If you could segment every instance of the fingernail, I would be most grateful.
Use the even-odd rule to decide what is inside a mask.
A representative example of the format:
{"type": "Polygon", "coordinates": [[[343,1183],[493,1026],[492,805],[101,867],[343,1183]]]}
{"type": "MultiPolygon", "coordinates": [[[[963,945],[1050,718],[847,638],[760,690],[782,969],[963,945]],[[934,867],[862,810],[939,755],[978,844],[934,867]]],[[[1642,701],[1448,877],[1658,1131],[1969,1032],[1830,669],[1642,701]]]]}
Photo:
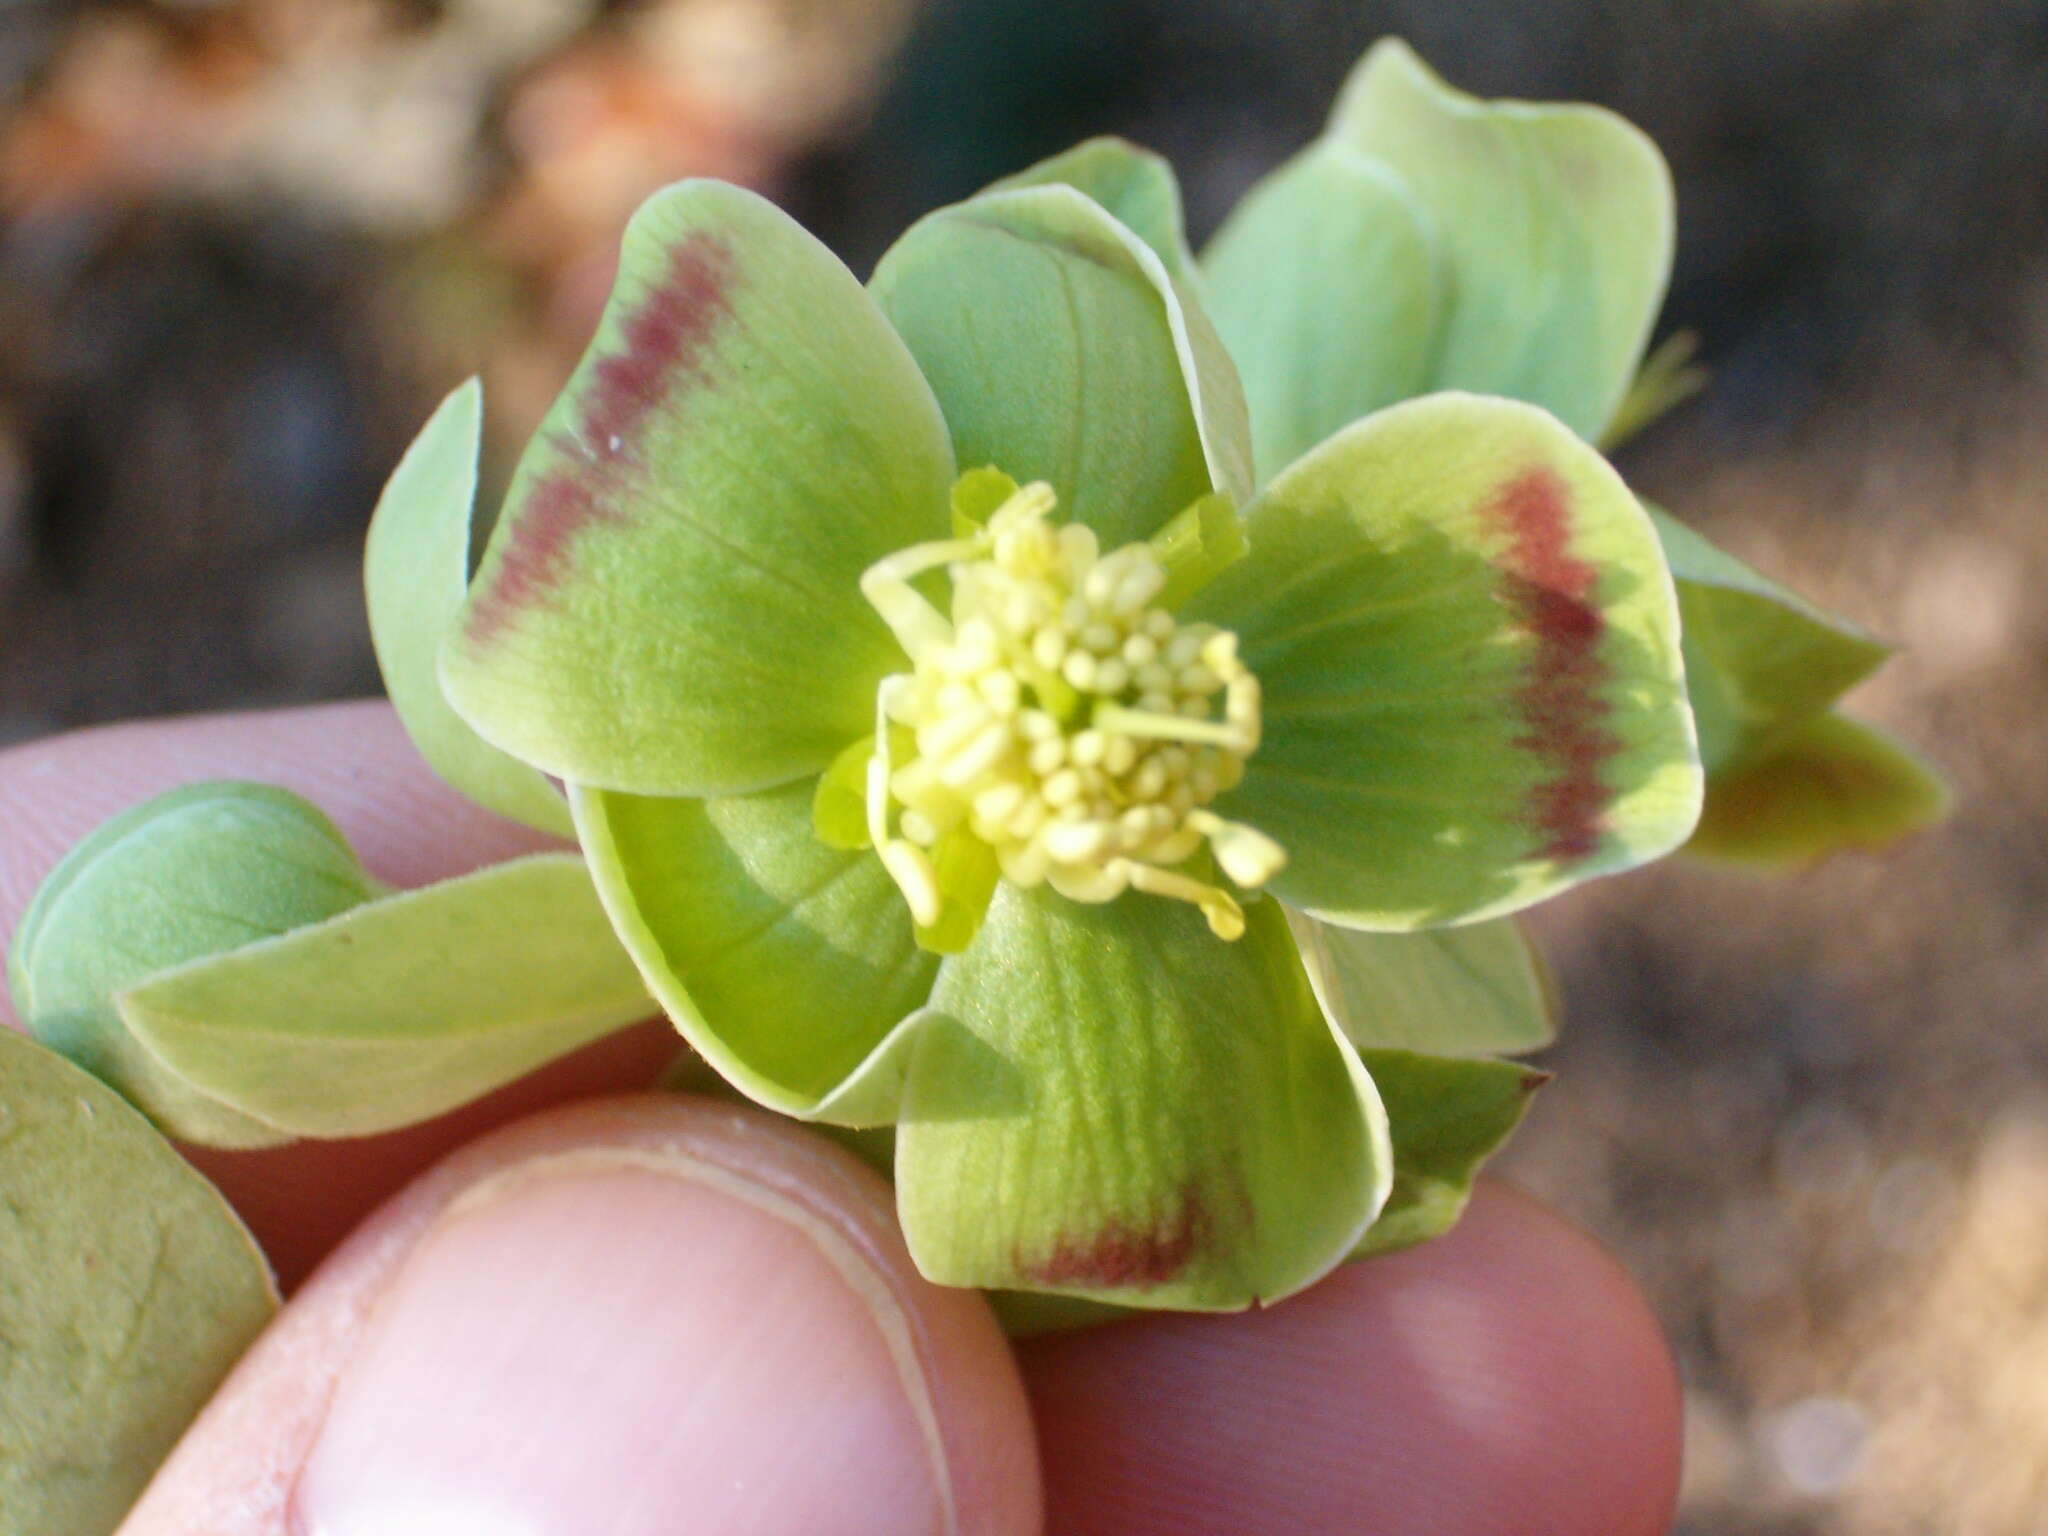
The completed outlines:
{"type": "Polygon", "coordinates": [[[947,1530],[949,1498],[926,1385],[887,1280],[829,1220],[730,1171],[661,1154],[591,1151],[520,1169],[455,1204],[399,1268],[339,1386],[294,1498],[301,1536],[672,1536],[677,1531],[904,1535],[947,1530]]]}

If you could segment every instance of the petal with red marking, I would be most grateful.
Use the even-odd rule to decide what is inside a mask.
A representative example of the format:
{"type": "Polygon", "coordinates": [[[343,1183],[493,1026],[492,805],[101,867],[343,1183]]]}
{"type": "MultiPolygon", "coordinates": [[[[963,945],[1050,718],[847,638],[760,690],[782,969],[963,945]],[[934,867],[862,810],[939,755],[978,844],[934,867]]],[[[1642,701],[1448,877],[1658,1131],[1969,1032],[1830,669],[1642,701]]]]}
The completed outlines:
{"type": "Polygon", "coordinates": [[[855,279],[826,249],[761,197],[717,182],[684,182],[649,199],[627,229],[618,282],[594,343],[524,455],[460,623],[441,653],[447,697],[483,737],[517,757],[567,780],[639,793],[696,795],[754,790],[818,771],[848,742],[872,728],[873,687],[902,657],[857,588],[861,570],[890,551],[944,534],[953,468],[943,419],[912,358],[855,279]]]}
{"type": "Polygon", "coordinates": [[[941,1283],[1047,1291],[1145,1307],[1226,1310],[1283,1297],[1310,1284],[1346,1255],[1386,1200],[1392,1173],[1385,1112],[1356,1054],[1319,1012],[1277,902],[1253,902],[1242,940],[1220,943],[1191,905],[1132,893],[1099,906],[1002,885],[972,946],[946,961],[908,1068],[899,1109],[896,1164],[900,1216],[919,1268],[941,1283]]]}
{"type": "Polygon", "coordinates": [[[1245,515],[1251,554],[1198,595],[1193,614],[1238,631],[1243,656],[1264,687],[1264,734],[1243,783],[1217,806],[1280,840],[1290,859],[1270,887],[1286,901],[1347,927],[1400,930],[1474,920],[1519,909],[1588,877],[1636,866],[1682,843],[1698,816],[1702,780],[1685,689],[1673,582],[1646,514],[1602,458],[1547,413],[1516,402],[1446,393],[1390,408],[1338,433],[1282,474],[1245,515]]]}

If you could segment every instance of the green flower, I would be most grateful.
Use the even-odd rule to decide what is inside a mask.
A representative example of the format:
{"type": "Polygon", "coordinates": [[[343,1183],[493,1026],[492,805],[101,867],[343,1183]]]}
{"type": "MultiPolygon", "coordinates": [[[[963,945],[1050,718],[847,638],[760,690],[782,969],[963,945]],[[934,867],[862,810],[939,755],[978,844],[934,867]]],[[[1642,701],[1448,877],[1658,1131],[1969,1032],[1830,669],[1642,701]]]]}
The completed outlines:
{"type": "Polygon", "coordinates": [[[782,1111],[844,1125],[894,1124],[898,1200],[913,1254],[935,1280],[1182,1307],[1231,1308],[1292,1293],[1355,1250],[1387,1202],[1396,1172],[1384,1102],[1353,1041],[1324,1015],[1288,922],[1391,934],[1507,914],[1589,876],[1632,867],[1685,839],[1701,790],[1671,582],[1651,523],[1608,465],[1565,426],[1530,405],[1452,393],[1397,406],[1335,433],[1256,490],[1237,374],[1201,309],[1164,167],[1118,146],[1094,145],[919,223],[885,256],[867,289],[771,204],[728,185],[689,182],[658,195],[633,220],[600,334],[524,458],[439,670],[448,701],[496,749],[563,781],[601,898],[648,985],[695,1048],[747,1095],[782,1111]]]}
{"type": "MultiPolygon", "coordinates": [[[[1540,404],[1591,442],[1623,438],[1699,385],[1701,374],[1684,366],[1687,337],[1640,361],[1670,275],[1674,219],[1670,177],[1653,143],[1613,114],[1587,106],[1482,101],[1447,87],[1400,41],[1375,46],[1346,83],[1324,134],[1249,191],[1203,256],[1212,312],[1245,380],[1261,471],[1276,470],[1341,426],[1386,405],[1434,390],[1466,389],[1540,404]]],[[[1881,848],[1945,815],[1947,794],[1931,771],[1882,734],[1832,712],[1835,700],[1881,665],[1891,648],[1743,566],[1658,509],[1650,509],[1679,589],[1687,680],[1708,777],[1705,813],[1691,848],[1711,856],[1782,868],[1850,848],[1881,848]]]]}

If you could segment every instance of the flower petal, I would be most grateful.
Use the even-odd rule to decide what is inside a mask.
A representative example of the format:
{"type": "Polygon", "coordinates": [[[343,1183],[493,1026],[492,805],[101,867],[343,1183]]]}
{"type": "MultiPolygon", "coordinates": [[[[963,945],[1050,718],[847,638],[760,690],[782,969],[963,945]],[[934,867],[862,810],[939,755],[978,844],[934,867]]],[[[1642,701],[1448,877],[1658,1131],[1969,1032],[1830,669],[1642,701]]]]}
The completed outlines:
{"type": "Polygon", "coordinates": [[[864,1068],[887,1075],[876,1053],[929,997],[939,961],[917,947],[906,905],[873,852],[830,848],[814,835],[811,782],[751,795],[698,800],[645,797],[575,787],[570,794],[582,842],[612,923],[654,994],[692,1046],[738,1089],[771,1108],[797,1115],[833,1114],[868,1121],[888,1118],[894,1090],[886,1088],[850,1109],[828,1101],[864,1068]]]}
{"type": "Polygon", "coordinates": [[[1231,363],[1189,290],[1173,280],[1154,251],[1099,205],[1067,185],[1050,185],[987,193],[929,216],[910,229],[881,260],[870,287],[918,361],[941,403],[961,465],[992,465],[1021,482],[1044,480],[1054,487],[1066,516],[1087,522],[1110,547],[1148,537],[1182,508],[1215,488],[1243,501],[1250,491],[1250,458],[1242,395],[1231,363]]]}
{"type": "Polygon", "coordinates": [[[1181,193],[1171,165],[1163,156],[1117,137],[1104,135],[1086,141],[993,184],[987,191],[996,192],[1031,186],[1067,185],[1091,198],[1149,246],[1173,278],[1182,279],[1195,269],[1187,242],[1181,193]]]}
{"type": "Polygon", "coordinates": [[[1094,906],[1004,884],[974,945],[942,968],[927,1026],[910,1061],[897,1136],[898,1207],[918,1266],[939,1283],[1052,1291],[1150,1307],[1233,1309],[1287,1295],[1311,1283],[1349,1252],[1384,1201],[1389,1179],[1388,1144],[1378,1096],[1351,1049],[1320,1016],[1276,902],[1252,902],[1244,939],[1222,944],[1186,904],[1132,897],[1094,906]]]}
{"type": "Polygon", "coordinates": [[[1455,300],[1447,316],[1436,387],[1500,394],[1542,405],[1587,439],[1598,438],[1622,400],[1642,355],[1668,281],[1675,235],[1674,195],[1669,171],[1654,143],[1626,120],[1598,107],[1483,101],[1448,87],[1404,44],[1391,39],[1372,49],[1350,78],[1332,114],[1329,136],[1390,165],[1433,214],[1455,300]]]}
{"type": "Polygon", "coordinates": [[[1947,787],[1927,765],[1883,733],[1856,721],[1831,713],[1810,719],[1765,751],[1715,775],[1700,826],[1686,851],[1715,859],[1781,870],[1804,867],[1840,851],[1879,851],[1944,819],[1951,803],[1947,787]]]}
{"type": "Polygon", "coordinates": [[[1382,163],[1324,138],[1253,187],[1204,253],[1213,317],[1244,380],[1259,476],[1269,478],[1332,432],[1382,407],[1431,391],[1448,297],[1432,221],[1399,176],[1382,163]]]}
{"type": "Polygon", "coordinates": [[[1700,773],[1683,685],[1675,595],[1655,536],[1638,503],[1603,459],[1544,412],[1517,402],[1447,394],[1395,406],[1346,429],[1282,474],[1245,516],[1252,553],[1198,594],[1191,613],[1238,631],[1243,657],[1264,686],[1264,735],[1243,783],[1216,807],[1280,840],[1290,859],[1270,888],[1289,903],[1349,927],[1401,930],[1506,914],[1590,876],[1636,866],[1682,842],[1699,814],[1700,773]]]}
{"type": "Polygon", "coordinates": [[[365,553],[365,582],[369,626],[386,689],[410,739],[436,773],[464,795],[512,819],[565,838],[573,831],[564,799],[543,774],[485,742],[445,701],[438,674],[439,647],[456,620],[466,592],[482,417],[481,388],[474,378],[450,394],[418,434],[386,486],[372,518],[365,553]]]}
{"type": "Polygon", "coordinates": [[[1728,555],[1659,508],[1646,504],[1676,581],[1681,616],[1688,689],[1697,723],[1702,761],[1709,774],[1709,799],[1719,772],[1768,750],[1791,730],[1818,715],[1890,656],[1892,648],[1842,619],[1821,610],[1728,555]]]}
{"type": "Polygon", "coordinates": [[[1414,211],[1433,248],[1444,294],[1430,371],[1407,392],[1461,388],[1542,404],[1589,441],[1599,437],[1625,396],[1663,297],[1673,249],[1674,213],[1670,175],[1653,143],[1621,118],[1596,107],[1484,102],[1447,87],[1405,44],[1391,40],[1376,45],[1353,73],[1320,144],[1252,192],[1204,257],[1219,328],[1245,363],[1264,470],[1274,472],[1343,421],[1384,401],[1414,354],[1413,315],[1430,285],[1416,273],[1414,211]],[[1286,363],[1263,356],[1272,336],[1309,338],[1310,356],[1355,395],[1305,409],[1283,392],[1291,377],[1286,363]],[[1389,195],[1382,179],[1354,173],[1357,161],[1321,157],[1332,145],[1390,171],[1414,202],[1410,211],[1389,195]],[[1358,258],[1309,266],[1285,255],[1292,242],[1309,252],[1353,242],[1358,258]],[[1388,349],[1389,366],[1341,368],[1335,354],[1345,345],[1368,357],[1388,349]],[[1389,222],[1383,240],[1356,233],[1368,220],[1389,222]]]}
{"type": "Polygon", "coordinates": [[[1446,1059],[1399,1050],[1368,1050],[1360,1054],[1383,1094],[1391,1129],[1395,1172],[1393,1190],[1384,1209],[1350,1257],[1362,1258],[1408,1247],[1449,1230],[1462,1214],[1479,1170],[1519,1124],[1536,1090],[1551,1079],[1549,1074],[1516,1063],[1488,1060],[1446,1059]]]}
{"type": "Polygon", "coordinates": [[[1290,923],[1318,998],[1331,1019],[1359,1049],[1396,1048],[1449,1056],[1511,1054],[1542,1049],[1556,1038],[1554,994],[1542,958],[1517,919],[1507,918],[1415,933],[1377,933],[1325,923],[1301,913],[1290,913],[1290,923]]]}
{"type": "Polygon", "coordinates": [[[0,1436],[0,1507],[14,1536],[85,1536],[117,1527],[155,1470],[277,1308],[278,1297],[263,1253],[219,1192],[114,1091],[37,1043],[0,1028],[0,1123],[5,1123],[4,1194],[0,1206],[0,1316],[5,1325],[5,1434],[0,1436]]]}
{"type": "Polygon", "coordinates": [[[857,588],[861,571],[888,551],[944,535],[953,469],[941,416],[914,363],[857,282],[824,247],[761,197],[717,182],[685,182],[653,197],[626,231],[619,282],[593,345],[524,457],[441,671],[451,703],[491,743],[563,779],[644,793],[726,793],[765,787],[820,771],[838,750],[871,727],[874,684],[901,656],[857,588]]]}
{"type": "Polygon", "coordinates": [[[471,1101],[578,1047],[652,1015],[655,1008],[609,928],[580,857],[560,853],[529,856],[354,907],[326,921],[151,975],[118,996],[121,1017],[146,1048],[185,1082],[257,1119],[297,1135],[353,1138],[411,1125],[471,1101]]]}

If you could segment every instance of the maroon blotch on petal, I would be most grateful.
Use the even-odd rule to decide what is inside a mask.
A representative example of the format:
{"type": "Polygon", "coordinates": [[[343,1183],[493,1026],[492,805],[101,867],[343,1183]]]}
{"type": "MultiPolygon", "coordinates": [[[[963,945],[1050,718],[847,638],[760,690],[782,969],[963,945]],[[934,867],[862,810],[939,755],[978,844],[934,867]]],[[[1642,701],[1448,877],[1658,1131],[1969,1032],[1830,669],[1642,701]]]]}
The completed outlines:
{"type": "Polygon", "coordinates": [[[466,633],[472,644],[489,644],[516,616],[549,594],[567,574],[570,545],[592,524],[620,526],[629,520],[624,507],[639,473],[639,436],[648,416],[658,405],[673,409],[707,378],[710,343],[729,312],[733,254],[721,236],[697,230],[674,245],[662,278],[647,291],[621,324],[622,347],[595,360],[581,391],[579,415],[568,432],[558,428],[549,439],[559,461],[534,483],[514,516],[503,551],[486,584],[478,589],[466,633]]]}
{"type": "Polygon", "coordinates": [[[1599,848],[1609,793],[1601,772],[1623,743],[1604,725],[1612,707],[1602,691],[1612,673],[1600,650],[1607,623],[1593,600],[1599,572],[1570,552],[1571,510],[1569,489],[1555,472],[1539,465],[1506,484],[1488,510],[1510,538],[1504,561],[1506,597],[1535,642],[1515,704],[1524,729],[1513,744],[1544,759],[1548,771],[1528,793],[1523,819],[1542,840],[1536,851],[1542,857],[1559,860],[1584,858],[1599,848]]]}
{"type": "Polygon", "coordinates": [[[1146,1227],[1115,1220],[1082,1238],[1063,1238],[1044,1259],[1022,1266],[1031,1280],[1046,1287],[1142,1290],[1155,1288],[1177,1279],[1208,1240],[1210,1223],[1199,1195],[1184,1194],[1172,1216],[1146,1227]]]}

